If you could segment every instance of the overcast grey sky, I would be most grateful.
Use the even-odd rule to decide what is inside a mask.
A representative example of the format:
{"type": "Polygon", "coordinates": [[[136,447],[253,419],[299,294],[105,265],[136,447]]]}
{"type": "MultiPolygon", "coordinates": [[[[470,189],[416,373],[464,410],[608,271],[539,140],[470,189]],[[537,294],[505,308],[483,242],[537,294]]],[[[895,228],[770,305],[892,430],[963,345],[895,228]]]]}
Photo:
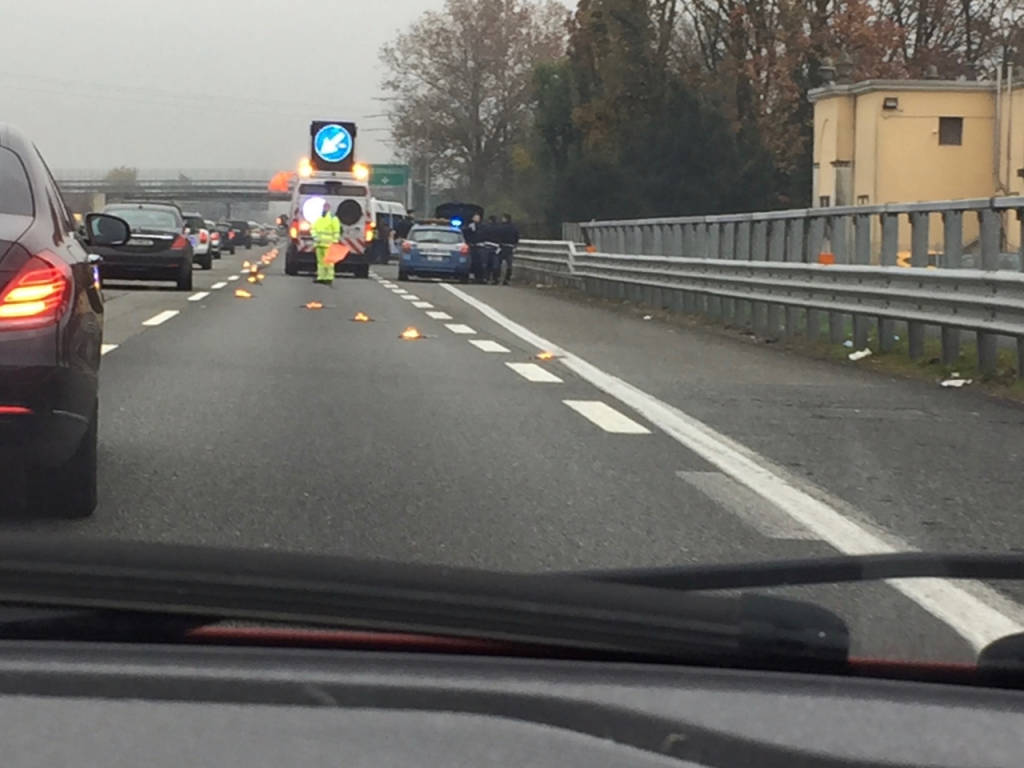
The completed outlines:
{"type": "Polygon", "coordinates": [[[150,168],[292,168],[308,148],[308,122],[317,118],[352,119],[360,125],[357,148],[361,161],[391,161],[386,119],[368,117],[385,111],[379,84],[382,73],[377,54],[381,46],[425,10],[441,8],[444,0],[161,0],[0,0],[0,122],[9,122],[30,133],[54,168],[105,168],[119,164],[150,168]]]}

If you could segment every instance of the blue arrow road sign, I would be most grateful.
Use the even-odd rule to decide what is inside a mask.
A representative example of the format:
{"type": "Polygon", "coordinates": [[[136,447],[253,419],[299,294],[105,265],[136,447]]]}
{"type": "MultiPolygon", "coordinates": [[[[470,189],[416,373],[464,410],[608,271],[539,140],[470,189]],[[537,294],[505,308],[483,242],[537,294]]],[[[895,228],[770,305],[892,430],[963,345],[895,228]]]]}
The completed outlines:
{"type": "Polygon", "coordinates": [[[328,124],[319,129],[314,138],[314,150],[319,157],[328,163],[338,163],[345,159],[352,151],[352,138],[348,131],[343,126],[336,124],[328,124]]]}

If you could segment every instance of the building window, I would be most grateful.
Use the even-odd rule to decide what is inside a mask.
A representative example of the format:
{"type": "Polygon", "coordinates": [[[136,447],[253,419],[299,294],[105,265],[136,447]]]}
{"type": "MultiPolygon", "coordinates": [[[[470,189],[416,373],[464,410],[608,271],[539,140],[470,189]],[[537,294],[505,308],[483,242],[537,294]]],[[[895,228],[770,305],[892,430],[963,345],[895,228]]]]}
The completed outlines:
{"type": "Polygon", "coordinates": [[[819,196],[819,207],[830,207],[830,196],[826,195],[822,195],[824,196],[819,196]]]}
{"type": "Polygon", "coordinates": [[[869,204],[869,195],[857,195],[857,205],[865,205],[869,204]]]}
{"type": "Polygon", "coordinates": [[[963,117],[939,117],[939,145],[962,145],[963,117]]]}

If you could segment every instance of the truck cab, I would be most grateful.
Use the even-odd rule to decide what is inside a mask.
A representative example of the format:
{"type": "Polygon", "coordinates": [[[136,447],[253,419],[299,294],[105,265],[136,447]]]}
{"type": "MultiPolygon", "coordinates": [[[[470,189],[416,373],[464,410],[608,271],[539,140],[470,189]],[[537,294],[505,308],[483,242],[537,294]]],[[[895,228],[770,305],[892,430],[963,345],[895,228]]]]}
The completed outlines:
{"type": "Polygon", "coordinates": [[[285,273],[294,276],[302,272],[315,272],[316,262],[314,242],[311,233],[312,224],[321,216],[325,201],[341,224],[341,242],[350,248],[348,256],[334,266],[336,274],[351,273],[360,278],[368,277],[372,256],[368,244],[373,240],[375,224],[369,189],[365,181],[358,180],[354,174],[345,172],[316,171],[307,177],[298,179],[293,192],[290,207],[289,243],[285,255],[285,273]]]}

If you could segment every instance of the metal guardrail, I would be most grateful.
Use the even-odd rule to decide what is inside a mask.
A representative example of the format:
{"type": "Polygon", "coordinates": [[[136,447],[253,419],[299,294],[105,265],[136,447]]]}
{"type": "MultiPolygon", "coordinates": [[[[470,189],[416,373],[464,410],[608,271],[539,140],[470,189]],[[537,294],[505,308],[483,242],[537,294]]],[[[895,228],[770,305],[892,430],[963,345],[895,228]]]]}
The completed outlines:
{"type": "Polygon", "coordinates": [[[815,208],[736,214],[572,223],[563,225],[563,239],[594,245],[602,253],[803,262],[817,261],[823,249],[839,264],[894,266],[902,261],[899,247],[901,228],[910,226],[909,249],[905,266],[976,267],[989,270],[1009,267],[1024,271],[1024,238],[1020,229],[1024,221],[1024,196],[913,203],[815,208]],[[964,248],[964,216],[978,216],[977,247],[964,248]],[[930,248],[930,233],[933,217],[941,218],[942,247],[930,248]],[[1006,243],[1013,242],[1015,254],[1008,253],[1006,243]]]}
{"type": "Polygon", "coordinates": [[[522,241],[516,253],[516,270],[533,280],[580,288],[592,295],[635,301],[674,310],[703,313],[727,323],[751,327],[759,336],[770,337],[803,334],[818,340],[827,318],[830,339],[837,344],[846,338],[848,319],[853,318],[853,346],[860,350],[868,345],[870,329],[875,325],[879,347],[885,352],[894,346],[893,322],[907,322],[909,354],[913,359],[924,355],[926,326],[941,328],[942,361],[950,366],[959,360],[962,330],[977,334],[978,366],[984,373],[995,370],[997,362],[997,340],[1000,335],[1016,339],[1018,375],[1024,375],[1024,273],[1007,270],[959,269],[806,263],[783,261],[693,258],[587,252],[571,241],[522,241]]]}

